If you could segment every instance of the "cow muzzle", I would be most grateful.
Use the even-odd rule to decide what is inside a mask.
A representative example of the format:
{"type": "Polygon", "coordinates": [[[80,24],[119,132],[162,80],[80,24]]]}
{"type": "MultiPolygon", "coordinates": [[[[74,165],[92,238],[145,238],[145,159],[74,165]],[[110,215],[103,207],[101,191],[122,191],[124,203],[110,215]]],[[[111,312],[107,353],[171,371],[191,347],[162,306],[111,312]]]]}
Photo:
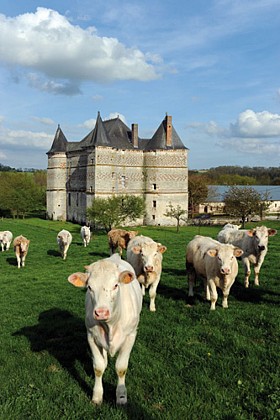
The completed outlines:
{"type": "Polygon", "coordinates": [[[110,316],[110,312],[109,309],[101,307],[94,310],[94,319],[98,320],[102,320],[104,321],[108,320],[110,316]]]}
{"type": "Polygon", "coordinates": [[[150,273],[153,272],[153,266],[152,266],[148,265],[150,266],[145,266],[144,269],[146,273],[150,273]]]}
{"type": "Polygon", "coordinates": [[[221,274],[227,275],[231,273],[231,272],[230,268],[226,267],[222,267],[220,271],[221,271],[221,274]]]}
{"type": "Polygon", "coordinates": [[[258,249],[260,252],[265,250],[266,249],[264,245],[258,245],[258,249]]]}

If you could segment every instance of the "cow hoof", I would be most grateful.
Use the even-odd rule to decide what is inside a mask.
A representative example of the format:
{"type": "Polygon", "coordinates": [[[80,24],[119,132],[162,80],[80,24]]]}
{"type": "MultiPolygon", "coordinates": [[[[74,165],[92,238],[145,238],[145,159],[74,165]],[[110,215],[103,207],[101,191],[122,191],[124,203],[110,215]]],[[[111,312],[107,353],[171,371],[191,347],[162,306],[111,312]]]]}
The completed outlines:
{"type": "Polygon", "coordinates": [[[121,385],[117,387],[116,394],[116,401],[117,405],[125,405],[127,402],[127,393],[125,385],[121,385]]]}

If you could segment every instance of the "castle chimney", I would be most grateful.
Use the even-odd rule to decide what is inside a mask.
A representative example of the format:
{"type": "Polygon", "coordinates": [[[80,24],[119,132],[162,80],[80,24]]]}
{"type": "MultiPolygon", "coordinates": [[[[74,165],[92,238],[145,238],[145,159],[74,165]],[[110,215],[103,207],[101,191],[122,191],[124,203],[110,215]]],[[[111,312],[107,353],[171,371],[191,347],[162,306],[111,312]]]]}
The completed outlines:
{"type": "Polygon", "coordinates": [[[134,148],[138,148],[138,124],[132,124],[132,143],[134,147],[134,148]]]}
{"type": "Polygon", "coordinates": [[[172,116],[170,116],[166,115],[166,145],[167,147],[171,147],[172,145],[172,116]]]}

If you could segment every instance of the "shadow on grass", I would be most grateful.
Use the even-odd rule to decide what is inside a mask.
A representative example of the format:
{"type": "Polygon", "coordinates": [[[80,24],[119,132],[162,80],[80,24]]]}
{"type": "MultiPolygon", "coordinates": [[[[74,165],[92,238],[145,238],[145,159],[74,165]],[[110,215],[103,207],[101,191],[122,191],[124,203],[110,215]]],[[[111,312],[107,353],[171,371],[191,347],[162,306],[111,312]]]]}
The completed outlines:
{"type": "Polygon", "coordinates": [[[12,258],[13,257],[8,257],[6,260],[8,264],[13,266],[17,266],[17,261],[16,257],[12,258]]]}
{"type": "MultiPolygon", "coordinates": [[[[25,336],[30,342],[32,352],[43,352],[47,351],[51,356],[55,358],[63,369],[67,370],[91,400],[94,381],[94,376],[91,358],[91,353],[88,345],[84,320],[75,316],[68,311],[57,308],[53,308],[40,313],[37,325],[24,327],[12,334],[14,336],[25,336]],[[85,375],[90,378],[91,384],[89,385],[86,380],[76,368],[77,362],[83,368],[85,375]]],[[[115,397],[117,377],[116,375],[116,382],[113,384],[103,381],[104,391],[104,401],[115,407],[115,397]]],[[[137,403],[130,398],[128,404],[123,408],[127,413],[142,412],[137,403]]]]}
{"type": "Polygon", "coordinates": [[[279,301],[280,293],[275,292],[265,289],[260,286],[256,286],[251,283],[249,288],[245,288],[245,286],[239,282],[235,282],[231,288],[230,295],[234,296],[236,300],[245,302],[262,303],[267,303],[275,305],[279,305],[279,301]]]}
{"type": "Polygon", "coordinates": [[[58,257],[62,258],[61,257],[61,253],[60,252],[56,250],[51,249],[47,251],[47,254],[51,256],[58,257]]]}

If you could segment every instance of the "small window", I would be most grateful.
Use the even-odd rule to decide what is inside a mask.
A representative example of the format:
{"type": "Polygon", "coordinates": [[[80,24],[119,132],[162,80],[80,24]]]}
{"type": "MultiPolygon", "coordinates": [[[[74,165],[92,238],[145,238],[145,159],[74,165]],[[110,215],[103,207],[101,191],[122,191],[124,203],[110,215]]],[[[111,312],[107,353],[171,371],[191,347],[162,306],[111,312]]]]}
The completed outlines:
{"type": "Polygon", "coordinates": [[[155,215],[152,215],[152,219],[155,220],[155,215]]]}
{"type": "Polygon", "coordinates": [[[79,193],[77,193],[76,196],[76,206],[80,205],[79,204],[79,193]]]}
{"type": "Polygon", "coordinates": [[[151,185],[153,185],[153,190],[156,190],[157,188],[156,184],[155,183],[151,185]]]}
{"type": "Polygon", "coordinates": [[[156,208],[156,200],[153,200],[153,208],[156,208]]]}
{"type": "Polygon", "coordinates": [[[121,176],[121,184],[122,188],[125,188],[126,186],[126,177],[125,176],[121,176]]]}
{"type": "Polygon", "coordinates": [[[90,187],[90,192],[92,192],[93,191],[93,187],[91,185],[90,187]]]}
{"type": "Polygon", "coordinates": [[[71,193],[69,193],[68,196],[68,205],[71,206],[71,193]]]}

